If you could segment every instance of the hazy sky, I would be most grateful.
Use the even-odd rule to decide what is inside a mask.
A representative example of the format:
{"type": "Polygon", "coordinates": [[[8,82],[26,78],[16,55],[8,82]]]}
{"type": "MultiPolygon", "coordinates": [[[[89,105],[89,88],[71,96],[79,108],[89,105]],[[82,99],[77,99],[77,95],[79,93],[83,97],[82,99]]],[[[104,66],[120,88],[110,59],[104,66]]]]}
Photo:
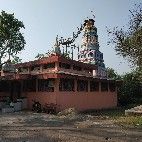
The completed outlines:
{"type": "Polygon", "coordinates": [[[23,31],[26,42],[25,50],[20,53],[20,57],[22,58],[22,61],[34,60],[36,55],[39,53],[44,53],[48,51],[53,46],[57,34],[60,36],[67,37],[72,36],[72,32],[77,30],[77,26],[78,26],[88,17],[92,18],[91,15],[91,11],[94,11],[96,17],[95,20],[95,24],[98,29],[98,33],[100,46],[100,51],[104,53],[104,60],[107,67],[111,67],[115,69],[119,73],[130,71],[130,68],[125,60],[116,55],[116,53],[112,47],[115,45],[107,46],[108,37],[106,29],[106,26],[112,28],[115,26],[123,27],[122,26],[127,24],[128,20],[128,15],[130,15],[129,11],[134,5],[136,3],[142,2],[142,0],[0,0],[0,11],[3,10],[9,13],[15,13],[15,17],[24,22],[25,28],[23,31]]]}

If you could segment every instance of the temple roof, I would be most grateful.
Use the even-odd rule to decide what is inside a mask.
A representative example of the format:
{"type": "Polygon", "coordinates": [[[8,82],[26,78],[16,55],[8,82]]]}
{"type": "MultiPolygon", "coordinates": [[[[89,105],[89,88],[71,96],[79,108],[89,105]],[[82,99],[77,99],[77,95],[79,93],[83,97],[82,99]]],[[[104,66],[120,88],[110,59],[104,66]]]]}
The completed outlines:
{"type": "Polygon", "coordinates": [[[90,64],[86,63],[83,63],[75,60],[69,59],[63,56],[59,55],[56,54],[55,56],[54,54],[48,57],[44,57],[41,59],[36,60],[22,63],[14,65],[17,67],[15,68],[24,67],[29,67],[31,66],[44,64],[56,62],[61,62],[65,63],[72,64],[86,68],[91,69],[95,69],[98,67],[95,65],[90,64]]]}

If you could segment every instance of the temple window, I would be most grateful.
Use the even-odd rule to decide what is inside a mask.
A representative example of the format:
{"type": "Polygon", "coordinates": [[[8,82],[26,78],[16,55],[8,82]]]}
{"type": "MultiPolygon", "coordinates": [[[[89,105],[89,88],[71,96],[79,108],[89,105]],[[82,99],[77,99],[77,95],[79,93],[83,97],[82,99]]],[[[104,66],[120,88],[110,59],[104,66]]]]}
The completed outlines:
{"type": "Polygon", "coordinates": [[[22,69],[20,68],[18,68],[18,72],[22,72],[22,69]]]}
{"type": "Polygon", "coordinates": [[[101,91],[108,91],[108,83],[106,82],[101,82],[101,91]]]}
{"type": "Polygon", "coordinates": [[[70,64],[64,63],[59,62],[59,66],[60,68],[69,69],[71,68],[70,64]]]}
{"type": "Polygon", "coordinates": [[[97,58],[98,57],[98,53],[96,51],[95,57],[97,58]]]}
{"type": "Polygon", "coordinates": [[[84,58],[84,55],[81,55],[81,58],[84,58]]]}
{"type": "Polygon", "coordinates": [[[31,71],[39,71],[40,70],[40,66],[38,65],[33,66],[31,67],[31,71]]]}
{"type": "Polygon", "coordinates": [[[77,83],[77,91],[86,91],[87,93],[88,89],[88,81],[82,80],[78,80],[77,83]]]}
{"type": "Polygon", "coordinates": [[[0,92],[8,92],[10,88],[10,84],[6,81],[0,81],[0,92]]]}
{"type": "Polygon", "coordinates": [[[91,92],[95,91],[99,91],[99,82],[94,81],[90,81],[90,90],[91,92]]]}
{"type": "Polygon", "coordinates": [[[25,73],[23,72],[28,72],[28,67],[20,67],[22,68],[18,68],[18,72],[22,72],[25,73]]]}
{"type": "Polygon", "coordinates": [[[73,65],[73,70],[81,71],[83,69],[79,66],[77,66],[73,65]]]}
{"type": "Polygon", "coordinates": [[[23,83],[23,92],[36,92],[36,80],[34,79],[30,80],[24,80],[23,83]]]}
{"type": "Polygon", "coordinates": [[[109,83],[109,89],[111,92],[115,92],[116,88],[116,84],[114,83],[109,83]]]}
{"type": "Polygon", "coordinates": [[[49,64],[44,64],[43,67],[43,69],[54,68],[55,68],[55,63],[47,63],[49,64]]]}
{"type": "Polygon", "coordinates": [[[93,57],[93,53],[92,52],[88,54],[88,57],[93,57]]]}
{"type": "Polygon", "coordinates": [[[100,54],[100,58],[103,59],[103,54],[100,54]]]}
{"type": "Polygon", "coordinates": [[[92,69],[84,68],[84,71],[88,73],[93,73],[93,70],[92,69]]]}
{"type": "Polygon", "coordinates": [[[38,80],[38,91],[41,92],[54,92],[54,79],[42,79],[38,80]]]}
{"type": "Polygon", "coordinates": [[[62,79],[64,78],[60,79],[59,87],[59,91],[74,91],[74,79],[62,79]]]}

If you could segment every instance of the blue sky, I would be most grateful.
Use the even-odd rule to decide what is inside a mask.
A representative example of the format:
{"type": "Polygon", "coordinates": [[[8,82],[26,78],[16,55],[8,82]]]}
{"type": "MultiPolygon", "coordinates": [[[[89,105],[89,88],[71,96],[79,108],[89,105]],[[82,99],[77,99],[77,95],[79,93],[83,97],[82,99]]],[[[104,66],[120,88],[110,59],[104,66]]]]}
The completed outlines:
{"type": "Polygon", "coordinates": [[[88,17],[92,18],[91,15],[91,11],[94,11],[96,17],[95,20],[95,24],[98,29],[98,33],[100,46],[100,51],[104,53],[104,58],[106,66],[114,68],[118,73],[122,74],[122,73],[130,71],[129,63],[122,58],[116,55],[116,53],[113,48],[114,45],[108,46],[107,43],[108,39],[108,35],[106,30],[106,26],[112,28],[115,26],[123,27],[122,26],[127,24],[128,21],[129,9],[133,8],[134,4],[140,2],[142,0],[0,0],[0,11],[3,10],[9,13],[15,13],[15,17],[22,21],[23,21],[26,29],[22,31],[24,35],[26,42],[25,50],[20,53],[20,58],[24,61],[34,60],[36,55],[39,53],[45,53],[50,50],[54,43],[57,34],[64,37],[68,37],[72,36],[72,32],[77,30],[77,26],[78,26],[88,17]]]}

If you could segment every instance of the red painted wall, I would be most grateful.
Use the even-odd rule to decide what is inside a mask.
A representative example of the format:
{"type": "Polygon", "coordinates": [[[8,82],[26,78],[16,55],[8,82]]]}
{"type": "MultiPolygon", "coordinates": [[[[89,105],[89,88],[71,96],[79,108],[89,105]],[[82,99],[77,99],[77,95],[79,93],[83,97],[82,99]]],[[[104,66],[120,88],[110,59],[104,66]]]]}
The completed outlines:
{"type": "MultiPolygon", "coordinates": [[[[112,108],[117,106],[117,92],[109,92],[111,91],[105,92],[100,92],[102,91],[94,92],[82,92],[74,91],[76,92],[70,91],[72,92],[64,91],[59,91],[59,79],[55,79],[55,85],[54,92],[24,92],[20,95],[26,97],[27,97],[28,104],[28,108],[32,110],[32,106],[33,102],[32,100],[39,101],[43,107],[46,103],[48,104],[52,103],[57,104],[59,110],[62,110],[71,107],[73,107],[80,111],[92,109],[97,109],[112,108]]],[[[0,96],[5,96],[9,95],[10,97],[10,93],[0,93],[0,96]]],[[[77,89],[76,82],[75,84],[75,90],[77,89]]],[[[89,91],[89,86],[88,89],[89,91]]]]}
{"type": "Polygon", "coordinates": [[[54,92],[36,92],[38,93],[34,92],[29,92],[27,93],[23,93],[22,96],[27,97],[28,104],[28,108],[31,109],[32,109],[33,100],[38,101],[41,103],[42,107],[47,103],[47,104],[50,103],[55,103],[56,105],[56,96],[54,92]]]}
{"type": "Polygon", "coordinates": [[[32,93],[26,93],[26,96],[24,93],[23,95],[27,97],[28,101],[28,108],[31,109],[32,109],[32,104],[33,104],[32,100],[34,100],[39,101],[42,105],[43,106],[47,103],[53,103],[57,104],[59,110],[63,110],[70,107],[73,107],[80,111],[92,109],[97,109],[112,108],[117,106],[117,95],[114,91],[113,93],[109,92],[90,92],[92,93],[86,92],[59,92],[56,94],[53,92],[42,92],[38,93],[32,92],[34,93],[30,92],[32,93]]]}
{"type": "Polygon", "coordinates": [[[95,92],[91,93],[81,92],[74,93],[70,92],[62,92],[58,95],[57,96],[57,104],[59,104],[61,110],[69,107],[74,107],[78,110],[82,111],[83,110],[94,109],[111,108],[116,107],[117,105],[117,97],[116,93],[104,92],[95,92]]]}

